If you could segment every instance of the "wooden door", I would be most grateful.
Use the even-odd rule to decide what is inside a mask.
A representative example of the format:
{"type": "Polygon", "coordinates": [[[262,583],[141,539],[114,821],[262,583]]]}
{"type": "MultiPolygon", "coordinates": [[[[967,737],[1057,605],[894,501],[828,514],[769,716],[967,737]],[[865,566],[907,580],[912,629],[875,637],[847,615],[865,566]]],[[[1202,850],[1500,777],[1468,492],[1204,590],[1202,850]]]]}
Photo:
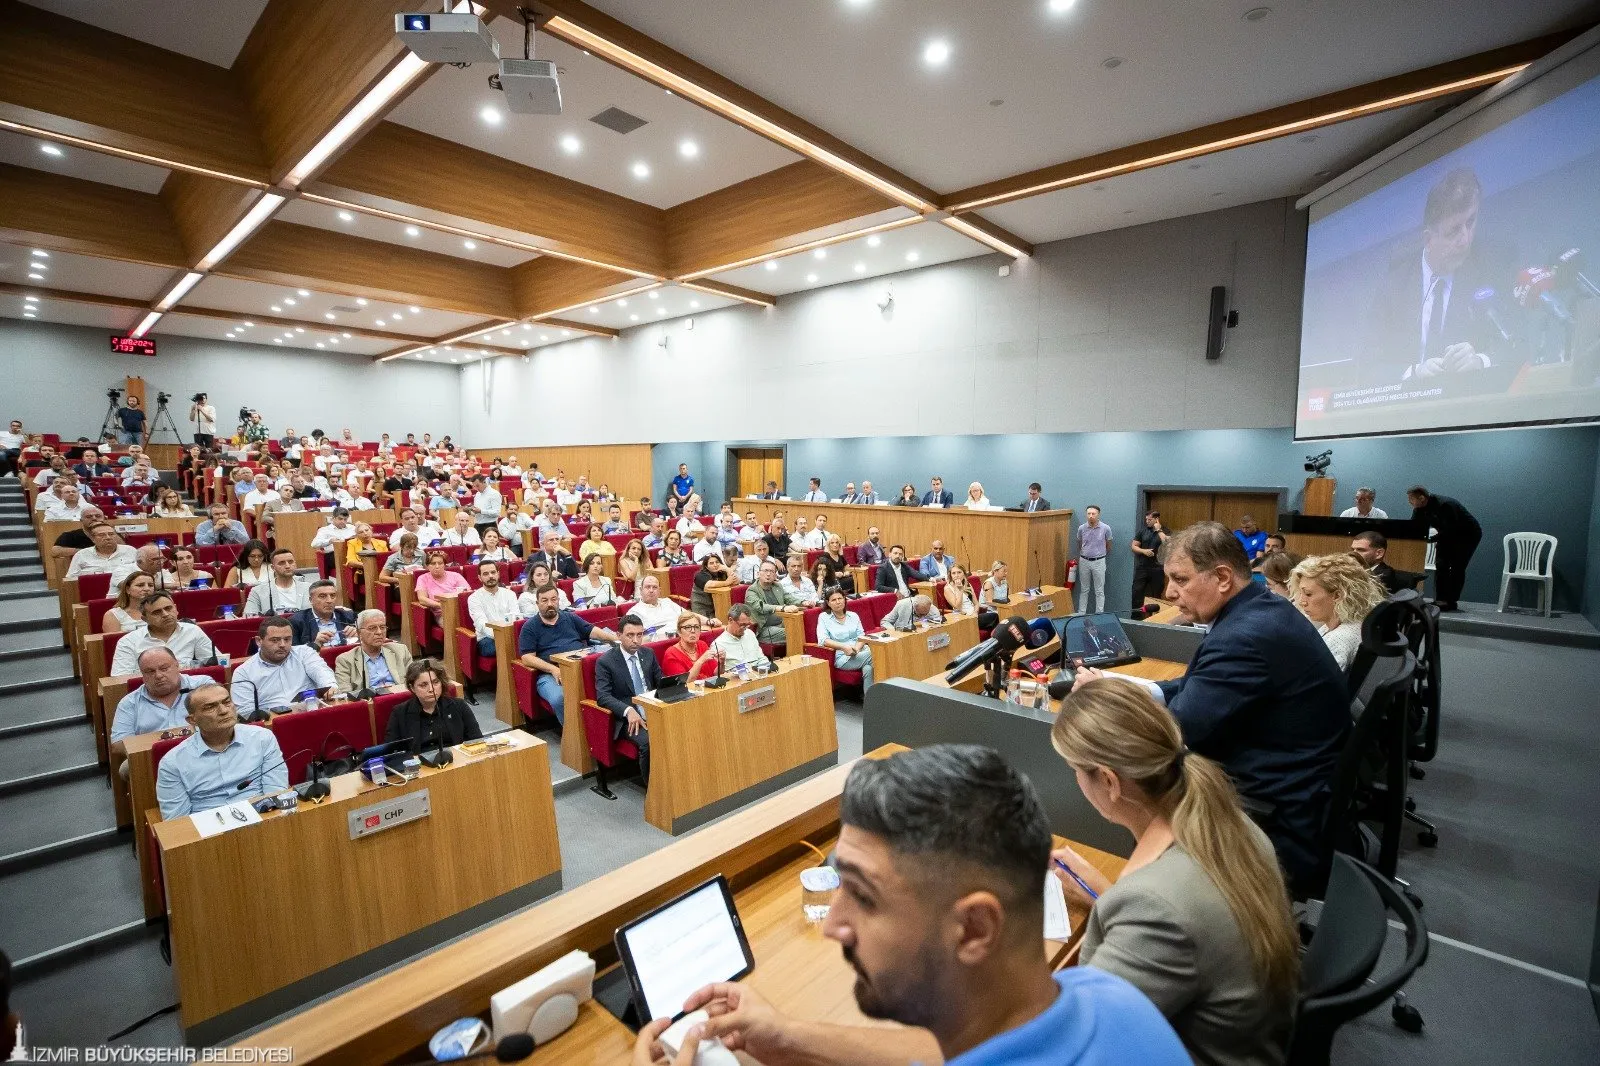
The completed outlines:
{"type": "Polygon", "coordinates": [[[775,481],[781,490],[784,484],[783,467],[783,453],[781,449],[735,449],[734,454],[737,465],[737,495],[743,498],[764,492],[767,481],[775,481]]]}
{"type": "MultiPolygon", "coordinates": [[[[1173,490],[1148,493],[1148,510],[1159,511],[1166,528],[1175,532],[1201,521],[1211,520],[1212,516],[1212,493],[1204,491],[1173,490]]],[[[1138,518],[1142,526],[1143,518],[1142,513],[1138,518]]]]}
{"type": "Polygon", "coordinates": [[[1279,493],[1266,491],[1217,492],[1203,489],[1153,491],[1148,493],[1148,508],[1161,512],[1163,523],[1170,530],[1175,532],[1201,521],[1214,520],[1233,530],[1239,528],[1243,517],[1248,514],[1254,518],[1259,528],[1270,531],[1277,530],[1279,493]]]}
{"type": "Polygon", "coordinates": [[[763,464],[763,475],[762,484],[764,489],[766,480],[775,482],[781,491],[785,486],[785,473],[783,453],[781,449],[772,449],[767,451],[763,464]]]}
{"type": "Polygon", "coordinates": [[[1245,492],[1215,493],[1213,503],[1212,518],[1231,529],[1239,529],[1246,514],[1252,516],[1261,530],[1274,531],[1278,528],[1278,497],[1277,493],[1245,492]]]}

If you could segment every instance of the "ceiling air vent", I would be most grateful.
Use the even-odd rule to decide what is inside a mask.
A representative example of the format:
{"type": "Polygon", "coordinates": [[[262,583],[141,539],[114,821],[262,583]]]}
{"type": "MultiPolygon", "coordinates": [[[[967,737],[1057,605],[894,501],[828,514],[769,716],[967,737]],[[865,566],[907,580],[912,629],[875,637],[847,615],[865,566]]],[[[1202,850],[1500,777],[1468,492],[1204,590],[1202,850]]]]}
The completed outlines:
{"type": "Polygon", "coordinates": [[[590,121],[620,134],[627,134],[647,124],[647,121],[615,107],[610,107],[592,117],[590,121]]]}

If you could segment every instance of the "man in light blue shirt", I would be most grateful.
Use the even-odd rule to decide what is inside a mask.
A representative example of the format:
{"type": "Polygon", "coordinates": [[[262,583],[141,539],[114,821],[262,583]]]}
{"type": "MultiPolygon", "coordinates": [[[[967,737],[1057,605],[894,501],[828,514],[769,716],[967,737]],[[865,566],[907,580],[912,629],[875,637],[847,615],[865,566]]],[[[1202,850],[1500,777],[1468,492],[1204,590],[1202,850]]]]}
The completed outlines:
{"type": "Polygon", "coordinates": [[[109,737],[114,752],[120,751],[122,742],[129,737],[183,726],[188,718],[187,696],[194,689],[214,683],[209,677],[182,675],[178,659],[168,647],[158,645],[147,648],[136,659],[143,684],[119,700],[115,711],[109,737]]]}
{"type": "Polygon", "coordinates": [[[190,693],[188,721],[196,732],[166,753],[157,769],[157,796],[163,819],[170,819],[223,806],[235,801],[282,790],[288,787],[288,771],[277,741],[270,729],[239,724],[229,691],[219,684],[208,684],[190,693]]]}
{"type": "Polygon", "coordinates": [[[296,708],[299,693],[313,688],[319,697],[327,696],[337,684],[334,674],[318,652],[307,645],[293,645],[293,628],[289,619],[281,616],[266,616],[258,628],[258,652],[235,668],[231,681],[232,696],[241,711],[248,713],[260,710],[296,708]]]}
{"type": "MultiPolygon", "coordinates": [[[[821,931],[837,943],[854,974],[854,999],[864,1016],[900,1022],[905,1029],[830,1024],[789,1018],[745,984],[712,984],[690,995],[683,1009],[711,1008],[712,1017],[690,1034],[714,1038],[768,1065],[943,1061],[950,1066],[1113,1066],[1188,1066],[1192,1059],[1156,1006],[1128,981],[1089,967],[1070,967],[1053,976],[1043,946],[1043,896],[1053,843],[1049,823],[1033,786],[990,748],[945,743],[898,753],[885,760],[859,760],[848,776],[840,802],[841,829],[832,863],[841,879],[821,931]]],[[[670,1020],[663,1017],[641,1030],[635,1060],[648,1053],[670,1020]]]]}
{"type": "Polygon", "coordinates": [[[1079,526],[1077,533],[1078,560],[1077,579],[1079,587],[1079,613],[1100,613],[1104,612],[1107,557],[1112,543],[1112,532],[1109,526],[1100,521],[1100,507],[1091,504],[1085,510],[1087,521],[1079,526]]]}
{"type": "Polygon", "coordinates": [[[825,503],[829,502],[827,495],[822,491],[820,479],[815,477],[809,478],[809,487],[808,491],[803,498],[804,502],[821,503],[825,503]]]}
{"type": "Polygon", "coordinates": [[[236,520],[229,519],[226,505],[216,504],[209,508],[209,519],[200,523],[195,530],[195,544],[201,546],[213,546],[219,544],[235,544],[242,545],[248,542],[250,538],[243,524],[236,520]]]}

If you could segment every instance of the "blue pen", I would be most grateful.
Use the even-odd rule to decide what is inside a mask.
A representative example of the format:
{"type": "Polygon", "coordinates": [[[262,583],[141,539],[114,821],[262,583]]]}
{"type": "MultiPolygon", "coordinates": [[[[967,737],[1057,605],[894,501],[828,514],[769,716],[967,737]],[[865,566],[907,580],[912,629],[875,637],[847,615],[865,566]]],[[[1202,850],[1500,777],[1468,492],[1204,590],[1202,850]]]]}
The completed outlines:
{"type": "Polygon", "coordinates": [[[1098,894],[1080,877],[1059,859],[1052,859],[1055,865],[1064,872],[1088,895],[1091,900],[1098,900],[1098,894]]]}

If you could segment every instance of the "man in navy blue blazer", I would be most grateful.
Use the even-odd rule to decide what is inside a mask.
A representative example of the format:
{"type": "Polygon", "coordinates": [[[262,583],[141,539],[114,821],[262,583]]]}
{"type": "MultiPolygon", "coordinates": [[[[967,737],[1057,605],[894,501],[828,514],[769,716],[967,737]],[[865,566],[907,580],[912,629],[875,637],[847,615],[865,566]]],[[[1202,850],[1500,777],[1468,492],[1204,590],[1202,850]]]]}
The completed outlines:
{"type": "Polygon", "coordinates": [[[648,724],[635,698],[645,692],[654,690],[662,681],[662,671],[654,653],[644,645],[645,627],[638,615],[628,614],[619,623],[617,644],[605,652],[595,664],[596,702],[611,714],[613,721],[613,740],[624,736],[636,744],[639,752],[640,777],[647,782],[649,774],[649,739],[648,724]]]}
{"type": "Polygon", "coordinates": [[[930,490],[922,495],[921,506],[928,507],[940,507],[949,508],[953,506],[953,496],[951,492],[944,489],[941,477],[936,476],[931,479],[930,490]]]}
{"type": "MultiPolygon", "coordinates": [[[[1171,590],[1184,614],[1211,627],[1196,651],[1183,678],[1158,684],[1159,693],[1179,723],[1187,746],[1223,765],[1243,797],[1271,806],[1271,813],[1260,819],[1293,886],[1307,892],[1321,888],[1307,882],[1315,874],[1324,813],[1336,766],[1351,729],[1350,702],[1344,675],[1313,625],[1291,602],[1252,582],[1250,564],[1237,538],[1221,523],[1202,521],[1170,537],[1165,572],[1171,590]]],[[[1080,679],[1099,675],[1086,669],[1080,679]]]]}

